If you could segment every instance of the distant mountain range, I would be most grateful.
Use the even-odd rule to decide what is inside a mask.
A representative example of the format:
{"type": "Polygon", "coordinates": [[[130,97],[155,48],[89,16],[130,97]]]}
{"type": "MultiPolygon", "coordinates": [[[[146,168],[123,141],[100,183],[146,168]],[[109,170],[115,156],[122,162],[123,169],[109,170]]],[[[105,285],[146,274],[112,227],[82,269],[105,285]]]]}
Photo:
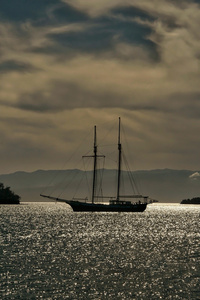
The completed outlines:
{"type": "MultiPolygon", "coordinates": [[[[39,170],[30,173],[21,171],[10,174],[0,175],[0,180],[5,186],[9,186],[15,193],[21,196],[21,202],[36,201],[46,201],[40,197],[40,193],[44,193],[48,194],[53,193],[54,196],[64,198],[69,198],[73,195],[72,191],[77,183],[81,186],[82,196],[86,196],[84,189],[88,183],[81,180],[84,171],[73,169],[75,170],[65,170],[61,171],[53,170],[39,170]],[[66,188],[67,194],[61,194],[64,188],[66,188]]],[[[150,196],[150,198],[157,200],[160,202],[180,202],[184,199],[200,196],[200,171],[183,170],[161,169],[157,170],[145,170],[132,172],[134,178],[139,188],[140,193],[150,196]]],[[[109,193],[114,192],[112,178],[117,177],[115,176],[116,170],[104,170],[104,186],[105,194],[110,196],[109,193]]],[[[91,176],[91,172],[88,171],[86,175],[89,181],[91,176]]],[[[124,170],[125,182],[128,174],[124,170]]]]}

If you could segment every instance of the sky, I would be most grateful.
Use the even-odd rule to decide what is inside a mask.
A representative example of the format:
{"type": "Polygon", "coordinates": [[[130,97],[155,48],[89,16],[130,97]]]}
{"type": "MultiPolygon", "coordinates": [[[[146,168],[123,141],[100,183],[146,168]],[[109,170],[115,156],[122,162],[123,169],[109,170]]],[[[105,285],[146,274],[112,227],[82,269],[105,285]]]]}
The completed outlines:
{"type": "Polygon", "coordinates": [[[87,134],[96,125],[99,131],[103,131],[113,120],[117,122],[119,115],[127,132],[127,137],[133,158],[131,158],[131,168],[135,170],[146,170],[163,168],[200,170],[199,150],[200,146],[200,31],[200,1],[185,0],[109,0],[43,0],[0,0],[0,130],[1,134],[0,155],[0,174],[11,173],[20,170],[30,172],[40,169],[74,168],[72,163],[66,164],[78,146],[84,141],[87,134]]]}

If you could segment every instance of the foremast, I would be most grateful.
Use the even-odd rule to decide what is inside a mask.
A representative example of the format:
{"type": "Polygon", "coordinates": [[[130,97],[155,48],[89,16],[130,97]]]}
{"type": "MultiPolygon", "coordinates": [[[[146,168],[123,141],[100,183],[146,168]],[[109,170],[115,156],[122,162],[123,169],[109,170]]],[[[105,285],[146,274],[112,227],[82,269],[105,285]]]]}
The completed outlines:
{"type": "Polygon", "coordinates": [[[97,175],[97,158],[100,157],[106,157],[103,155],[98,155],[97,152],[97,139],[96,126],[94,126],[94,138],[93,155],[91,156],[82,156],[85,157],[92,157],[94,158],[93,169],[93,176],[92,193],[92,204],[94,204],[96,196],[96,191],[97,175]]]}
{"type": "Polygon", "coordinates": [[[121,120],[119,116],[119,124],[118,139],[118,173],[117,188],[117,195],[116,200],[119,201],[120,199],[120,191],[121,175],[121,161],[122,151],[120,131],[121,131],[121,120]]]}

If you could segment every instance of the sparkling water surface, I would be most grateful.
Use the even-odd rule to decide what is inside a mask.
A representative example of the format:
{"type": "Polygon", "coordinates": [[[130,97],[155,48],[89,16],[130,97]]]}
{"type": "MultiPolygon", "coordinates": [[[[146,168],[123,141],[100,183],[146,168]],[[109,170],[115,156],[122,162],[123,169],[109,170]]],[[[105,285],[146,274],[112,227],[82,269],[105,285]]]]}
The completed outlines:
{"type": "Polygon", "coordinates": [[[1,235],[0,240],[0,299],[152,299],[200,299],[200,206],[186,205],[149,205],[146,211],[142,213],[73,213],[67,204],[56,203],[29,203],[18,206],[1,205],[0,212],[1,235]]]}

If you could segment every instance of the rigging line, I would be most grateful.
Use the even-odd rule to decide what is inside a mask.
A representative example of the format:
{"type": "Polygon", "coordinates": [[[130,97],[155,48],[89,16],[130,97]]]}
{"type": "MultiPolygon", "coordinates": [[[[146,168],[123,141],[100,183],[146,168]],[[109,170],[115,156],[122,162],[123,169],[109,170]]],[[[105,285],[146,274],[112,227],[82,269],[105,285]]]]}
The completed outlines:
{"type": "MultiPolygon", "coordinates": [[[[58,189],[60,185],[62,188],[62,184],[65,182],[66,182],[63,188],[58,197],[60,197],[71,184],[74,180],[75,182],[75,177],[79,175],[78,174],[79,172],[83,172],[79,169],[75,168],[75,169],[70,170],[69,174],[66,174],[65,178],[62,179],[64,180],[62,180],[57,188],[58,189]],[[69,179],[67,182],[66,179],[67,175],[69,178],[69,179]],[[71,173],[73,175],[70,180],[71,173]],[[74,175],[73,173],[74,171],[74,175]]],[[[83,166],[83,162],[82,158],[80,158],[77,164],[80,166],[82,164],[83,166]]],[[[55,193],[56,188],[54,191],[55,193]]],[[[83,168],[84,170],[84,165],[83,168]]]]}
{"type": "Polygon", "coordinates": [[[135,183],[133,179],[131,177],[129,168],[125,155],[123,155],[123,159],[126,166],[127,172],[128,177],[133,191],[135,193],[137,189],[135,189],[135,183]]]}
{"type": "Polygon", "coordinates": [[[99,181],[100,183],[101,174],[101,170],[99,166],[99,161],[97,161],[96,168],[96,173],[97,171],[96,175],[96,179],[95,192],[95,196],[96,200],[98,200],[99,192],[99,188],[100,184],[99,181]]]}
{"type": "MultiPolygon", "coordinates": [[[[117,187],[118,177],[118,170],[116,169],[112,170],[114,171],[114,176],[112,177],[116,177],[114,179],[115,187],[117,187]]],[[[117,194],[116,192],[116,196],[117,198],[117,194]]]]}
{"type": "Polygon", "coordinates": [[[133,192],[135,192],[139,194],[139,190],[136,182],[130,169],[126,158],[124,154],[123,157],[123,158],[126,165],[127,171],[131,186],[132,186],[133,192]]]}
{"type": "MultiPolygon", "coordinates": [[[[63,191],[66,190],[66,189],[74,179],[79,171],[81,170],[75,168],[70,170],[69,169],[69,173],[68,171],[67,173],[59,183],[51,193],[50,195],[53,195],[51,194],[55,193],[55,191],[62,187],[63,183],[65,183],[64,186],[63,191]],[[72,175],[71,181],[70,178],[67,182],[66,180],[67,176],[69,179],[72,175]],[[74,175],[73,173],[74,171],[74,175]]],[[[80,165],[81,159],[80,159],[78,164],[80,165]]],[[[59,197],[62,193],[64,192],[60,192],[60,193],[59,197]]],[[[60,170],[60,174],[62,171],[63,170],[60,170]]]]}
{"type": "MultiPolygon", "coordinates": [[[[61,175],[64,171],[65,173],[65,170],[60,169],[62,170],[55,170],[56,173],[54,177],[53,175],[53,178],[49,181],[49,185],[51,185],[56,178],[58,178],[58,175],[61,175]]],[[[53,190],[52,188],[52,190],[49,194],[50,197],[61,185],[62,187],[62,184],[65,180],[64,179],[58,183],[56,188],[55,186],[53,190]]],[[[70,176],[71,174],[74,170],[73,168],[72,170],[70,170],[68,174],[67,173],[65,177],[66,179],[66,176],[70,176]]],[[[45,189],[46,191],[49,186],[46,186],[43,191],[44,194],[45,189]]],[[[66,172],[67,171],[69,170],[66,170],[66,172]]]]}
{"type": "Polygon", "coordinates": [[[68,163],[72,158],[78,151],[81,147],[81,145],[86,143],[86,139],[87,140],[90,135],[91,137],[91,133],[92,131],[90,128],[89,133],[86,134],[81,141],[74,152],[73,152],[69,158],[66,162],[65,165],[69,164],[68,163]]]}
{"type": "Polygon", "coordinates": [[[107,128],[106,133],[101,139],[100,137],[98,144],[103,144],[104,139],[105,140],[109,140],[107,139],[108,135],[112,132],[110,131],[113,131],[113,127],[114,129],[116,125],[116,118],[114,118],[114,120],[104,123],[104,126],[107,128]],[[111,126],[108,126],[108,124],[111,124],[111,126]],[[114,121],[115,119],[115,123],[114,121]]]}
{"type": "Polygon", "coordinates": [[[134,183],[138,194],[140,190],[141,192],[142,190],[141,186],[140,181],[139,182],[137,177],[137,180],[135,179],[133,173],[130,169],[129,167],[129,169],[130,175],[132,179],[132,180],[134,183]]]}
{"type": "Polygon", "coordinates": [[[103,183],[103,177],[105,162],[105,157],[103,157],[103,165],[101,169],[99,169],[100,176],[99,189],[98,193],[97,194],[101,196],[103,196],[102,181],[103,183]]]}
{"type": "Polygon", "coordinates": [[[113,162],[117,163],[116,153],[115,149],[114,151],[108,154],[107,155],[106,157],[108,157],[106,158],[113,162]]]}
{"type": "Polygon", "coordinates": [[[90,149],[89,151],[88,151],[83,155],[82,156],[82,157],[87,156],[89,156],[91,153],[91,157],[93,155],[90,149]]]}
{"type": "MultiPolygon", "coordinates": [[[[122,124],[122,130],[124,138],[125,146],[127,151],[128,157],[131,157],[130,153],[130,149],[127,137],[126,130],[125,132],[124,128],[122,124]]],[[[137,192],[138,190],[142,190],[141,185],[141,184],[138,178],[137,179],[137,184],[133,176],[133,174],[128,164],[128,163],[127,161],[127,166],[130,172],[130,173],[132,180],[134,183],[136,187],[137,192]]]]}
{"type": "Polygon", "coordinates": [[[120,193],[121,195],[124,194],[125,189],[124,178],[124,173],[122,170],[121,175],[121,180],[120,189],[120,193]]]}
{"type": "MultiPolygon", "coordinates": [[[[66,172],[67,172],[63,179],[59,182],[58,183],[51,191],[49,194],[50,197],[52,194],[56,194],[54,193],[61,188],[62,188],[64,182],[67,182],[64,180],[68,177],[70,178],[71,175],[74,171],[75,173],[74,172],[73,176],[70,181],[66,184],[65,185],[64,189],[65,191],[66,187],[70,186],[69,185],[77,174],[77,172],[80,170],[76,169],[72,169],[71,171],[70,169],[69,173],[67,169],[66,172]]],[[[60,175],[64,172],[65,172],[65,170],[60,170],[58,171],[60,175]]],[[[61,193],[62,195],[62,192],[61,193]]]]}
{"type": "Polygon", "coordinates": [[[118,143],[113,143],[111,144],[102,144],[97,146],[101,148],[104,147],[109,147],[117,144],[118,143]]]}
{"type": "MultiPolygon", "coordinates": [[[[61,191],[58,197],[59,197],[63,194],[64,194],[65,191],[74,180],[76,176],[77,176],[79,172],[83,172],[80,170],[76,169],[76,172],[69,182],[66,184],[63,190],[64,191],[61,191]]],[[[74,198],[76,194],[77,193],[82,181],[83,181],[84,176],[85,172],[86,171],[84,171],[79,181],[79,183],[77,183],[76,188],[74,194],[74,198]]],[[[83,168],[84,170],[85,166],[83,163],[83,168]]],[[[82,158],[81,161],[83,162],[82,158]]]]}
{"type": "MultiPolygon", "coordinates": [[[[45,193],[45,192],[49,186],[51,186],[53,182],[54,182],[57,177],[57,176],[60,172],[61,171],[62,171],[69,162],[78,151],[79,148],[81,148],[81,145],[84,144],[89,135],[91,135],[92,130],[90,128],[89,133],[87,131],[87,134],[83,137],[82,141],[81,141],[76,149],[71,155],[68,159],[63,166],[63,167],[58,170],[56,170],[56,174],[52,177],[44,188],[41,193],[45,193]]],[[[52,195],[52,193],[56,190],[52,190],[54,191],[49,194],[52,195]]]]}
{"type": "MultiPolygon", "coordinates": [[[[53,182],[57,176],[60,171],[61,170],[55,170],[55,174],[56,173],[47,184],[41,192],[42,194],[45,193],[45,192],[49,186],[51,186],[53,182]]],[[[50,195],[52,194],[51,192],[50,195]]]]}
{"type": "MultiPolygon", "coordinates": [[[[65,191],[70,185],[74,180],[76,176],[77,176],[80,171],[81,173],[81,170],[76,169],[74,174],[70,181],[64,186],[63,190],[59,193],[58,198],[60,198],[62,194],[64,194],[65,191]]],[[[58,190],[58,186],[57,189],[55,190],[58,190]]]]}
{"type": "Polygon", "coordinates": [[[115,159],[113,158],[117,155],[112,155],[117,153],[116,152],[115,150],[113,151],[112,152],[108,154],[108,153],[105,155],[103,154],[106,154],[100,151],[99,152],[100,154],[105,156],[106,156],[106,159],[110,159],[108,160],[112,161],[116,163],[117,161],[115,157],[115,159]]]}
{"type": "MultiPolygon", "coordinates": [[[[83,160],[84,169],[86,181],[87,187],[89,194],[90,196],[92,192],[90,186],[88,178],[88,173],[86,167],[85,161],[86,157],[84,157],[83,160]]],[[[89,165],[89,161],[90,161],[88,157],[87,159],[87,165],[89,165]]]]}
{"type": "Polygon", "coordinates": [[[84,174],[83,174],[79,182],[79,184],[78,184],[73,196],[74,199],[79,189],[84,177],[84,174]]]}

